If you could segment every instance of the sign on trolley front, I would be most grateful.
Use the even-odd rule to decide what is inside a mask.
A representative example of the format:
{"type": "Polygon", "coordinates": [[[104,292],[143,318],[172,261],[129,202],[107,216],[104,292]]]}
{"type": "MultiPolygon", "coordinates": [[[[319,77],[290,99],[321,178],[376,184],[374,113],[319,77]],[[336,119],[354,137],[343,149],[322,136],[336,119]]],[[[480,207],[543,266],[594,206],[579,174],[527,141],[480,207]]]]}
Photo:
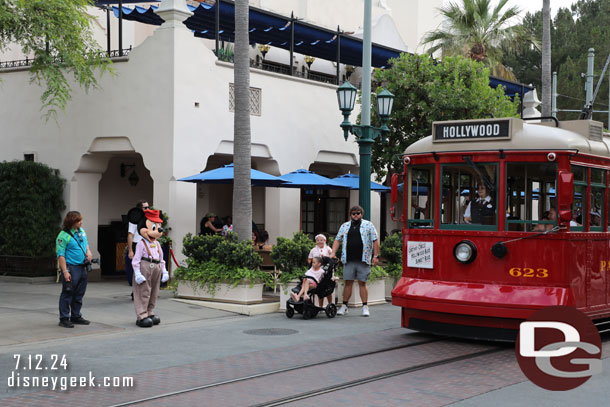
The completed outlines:
{"type": "Polygon", "coordinates": [[[408,267],[426,268],[431,269],[433,268],[433,242],[427,242],[407,241],[407,263],[408,267]]]}

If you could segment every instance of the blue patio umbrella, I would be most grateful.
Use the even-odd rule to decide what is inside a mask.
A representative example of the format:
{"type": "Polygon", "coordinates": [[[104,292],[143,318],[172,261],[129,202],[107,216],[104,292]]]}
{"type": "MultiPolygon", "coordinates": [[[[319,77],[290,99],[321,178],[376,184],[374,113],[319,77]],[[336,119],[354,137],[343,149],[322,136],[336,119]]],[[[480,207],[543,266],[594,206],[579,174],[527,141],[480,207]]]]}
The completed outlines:
{"type": "MultiPolygon", "coordinates": [[[[337,182],[353,190],[359,189],[359,175],[348,173],[332,179],[337,182]]],[[[391,188],[375,182],[370,181],[370,187],[371,191],[383,192],[387,192],[391,190],[391,188]]]]}
{"type": "MultiPolygon", "coordinates": [[[[212,184],[232,184],[234,179],[234,168],[233,164],[229,164],[222,167],[183,178],[177,180],[179,181],[212,184]]],[[[275,187],[287,182],[281,178],[259,171],[251,169],[251,182],[252,186],[275,187]]]]}
{"type": "Polygon", "coordinates": [[[304,169],[300,169],[283,175],[280,177],[287,182],[277,186],[287,188],[319,189],[347,189],[349,188],[332,179],[324,177],[304,169]]]}

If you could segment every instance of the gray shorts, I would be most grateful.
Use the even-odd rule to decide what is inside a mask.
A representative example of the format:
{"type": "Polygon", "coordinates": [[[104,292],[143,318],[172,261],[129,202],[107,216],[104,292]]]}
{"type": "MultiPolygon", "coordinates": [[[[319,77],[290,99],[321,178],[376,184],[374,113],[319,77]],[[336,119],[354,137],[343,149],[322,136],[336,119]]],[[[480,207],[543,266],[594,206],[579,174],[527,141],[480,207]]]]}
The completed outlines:
{"type": "Polygon", "coordinates": [[[365,282],[367,281],[371,271],[371,266],[363,262],[349,262],[344,266],[343,273],[343,281],[352,280],[357,280],[365,282]]]}

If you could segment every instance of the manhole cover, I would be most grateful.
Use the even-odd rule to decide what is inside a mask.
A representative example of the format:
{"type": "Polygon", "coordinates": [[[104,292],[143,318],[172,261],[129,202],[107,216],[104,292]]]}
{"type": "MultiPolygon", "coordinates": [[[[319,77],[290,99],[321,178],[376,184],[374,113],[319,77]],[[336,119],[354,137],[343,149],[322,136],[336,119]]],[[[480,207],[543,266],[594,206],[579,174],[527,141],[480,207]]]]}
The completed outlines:
{"type": "Polygon", "coordinates": [[[266,328],[262,329],[254,329],[242,331],[246,334],[252,335],[267,336],[273,336],[290,335],[297,334],[299,331],[293,329],[275,328],[266,328]]]}

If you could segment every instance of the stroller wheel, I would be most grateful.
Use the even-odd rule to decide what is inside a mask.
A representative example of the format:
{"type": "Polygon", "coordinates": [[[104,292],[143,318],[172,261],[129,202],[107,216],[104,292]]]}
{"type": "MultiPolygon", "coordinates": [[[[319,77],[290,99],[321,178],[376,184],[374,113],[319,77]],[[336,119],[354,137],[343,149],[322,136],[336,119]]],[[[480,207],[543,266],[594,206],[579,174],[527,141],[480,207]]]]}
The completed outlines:
{"type": "Polygon", "coordinates": [[[293,317],[295,312],[293,308],[291,307],[287,307],[285,312],[287,317],[290,318],[292,318],[293,317]]]}
{"type": "Polygon", "coordinates": [[[337,313],[337,309],[336,305],[331,303],[332,304],[328,304],[325,309],[325,312],[328,318],[333,318],[335,317],[337,313]]]}
{"type": "Polygon", "coordinates": [[[308,320],[313,317],[309,309],[305,308],[303,310],[303,318],[304,320],[308,320]]]}

